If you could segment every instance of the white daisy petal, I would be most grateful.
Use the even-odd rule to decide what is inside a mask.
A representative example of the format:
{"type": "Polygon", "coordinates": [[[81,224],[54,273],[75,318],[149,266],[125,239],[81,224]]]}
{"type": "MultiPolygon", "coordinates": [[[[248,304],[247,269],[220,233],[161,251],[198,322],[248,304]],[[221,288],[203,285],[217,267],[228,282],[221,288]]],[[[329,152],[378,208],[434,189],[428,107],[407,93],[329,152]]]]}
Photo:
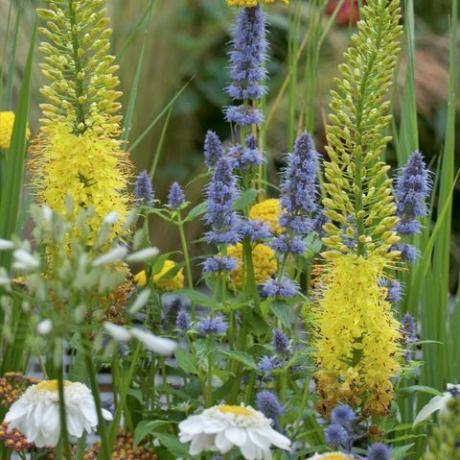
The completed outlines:
{"type": "Polygon", "coordinates": [[[246,432],[244,429],[236,427],[229,427],[225,432],[227,439],[235,445],[240,447],[246,442],[247,436],[246,432]]]}
{"type": "Polygon", "coordinates": [[[225,454],[230,451],[233,446],[233,444],[229,441],[225,435],[225,432],[221,431],[216,435],[215,440],[215,444],[220,453],[225,454]]]}
{"type": "MultiPolygon", "coordinates": [[[[30,386],[10,408],[6,415],[4,420],[11,428],[15,428],[25,435],[29,442],[34,443],[39,449],[44,447],[51,448],[56,447],[60,436],[59,399],[57,381],[43,381],[38,384],[30,386]]],[[[94,400],[91,392],[86,385],[76,382],[65,382],[64,383],[64,398],[66,409],[68,434],[80,439],[85,432],[90,433],[96,428],[98,423],[94,400]]],[[[113,416],[108,412],[104,410],[102,415],[109,421],[113,416]]]]}
{"type": "Polygon", "coordinates": [[[413,426],[417,425],[427,419],[435,412],[443,408],[448,400],[451,398],[451,394],[447,392],[442,395],[435,396],[422,408],[416,417],[414,421],[413,426]]]}
{"type": "Polygon", "coordinates": [[[238,447],[243,457],[248,460],[271,460],[270,446],[274,445],[288,451],[290,447],[290,440],[271,428],[271,420],[249,406],[218,405],[205,410],[199,415],[191,416],[179,424],[179,438],[182,443],[190,442],[190,455],[198,455],[203,451],[219,452],[225,454],[231,450],[233,446],[238,447]]]}

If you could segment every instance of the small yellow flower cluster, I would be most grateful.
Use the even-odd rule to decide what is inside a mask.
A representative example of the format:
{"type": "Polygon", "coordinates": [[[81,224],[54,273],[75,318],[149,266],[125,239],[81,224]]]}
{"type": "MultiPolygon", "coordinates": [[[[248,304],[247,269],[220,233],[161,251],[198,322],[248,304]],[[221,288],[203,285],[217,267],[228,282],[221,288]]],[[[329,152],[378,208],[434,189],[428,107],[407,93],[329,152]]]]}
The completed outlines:
{"type": "Polygon", "coordinates": [[[0,440],[3,445],[9,450],[17,452],[22,452],[32,447],[32,444],[29,443],[24,435],[16,429],[10,429],[7,423],[2,423],[0,426],[0,440]]]}
{"type": "MultiPolygon", "coordinates": [[[[12,134],[15,118],[15,113],[8,111],[4,112],[0,112],[0,149],[4,150],[8,150],[10,147],[12,134]]],[[[27,140],[30,136],[30,131],[31,130],[27,129],[26,136],[27,140]]]]}
{"type": "Polygon", "coordinates": [[[361,257],[354,254],[336,256],[330,260],[321,279],[323,290],[319,303],[319,310],[316,315],[317,336],[314,343],[314,354],[319,370],[314,374],[321,399],[317,409],[326,414],[339,402],[361,407],[365,415],[383,415],[387,413],[393,396],[393,388],[391,380],[399,368],[400,349],[398,343],[400,339],[400,325],[392,316],[391,305],[386,299],[387,289],[380,287],[378,281],[383,275],[386,259],[380,256],[361,257]]]}
{"type": "Polygon", "coordinates": [[[226,0],[228,5],[230,6],[243,7],[256,7],[258,3],[271,4],[272,4],[278,1],[284,4],[289,4],[289,0],[226,0]]]}
{"type": "MultiPolygon", "coordinates": [[[[178,289],[183,288],[184,284],[184,280],[183,269],[179,269],[172,278],[165,277],[171,270],[175,269],[176,265],[174,261],[168,259],[165,260],[161,270],[153,276],[153,283],[159,290],[167,292],[172,292],[178,289]]],[[[140,271],[134,278],[136,283],[140,287],[147,285],[146,271],[140,271]]]]}
{"type": "Polygon", "coordinates": [[[279,222],[281,213],[281,205],[279,199],[266,199],[252,206],[249,213],[249,217],[255,220],[259,220],[268,225],[271,231],[275,234],[279,234],[283,231],[279,222]]]}
{"type": "Polygon", "coordinates": [[[16,401],[30,385],[35,385],[38,381],[37,379],[31,377],[27,377],[19,373],[9,372],[0,378],[0,406],[4,407],[8,407],[16,401]]]}
{"type": "MultiPolygon", "coordinates": [[[[275,252],[268,246],[260,244],[255,246],[252,251],[252,259],[256,284],[260,284],[264,282],[273,275],[275,274],[277,267],[275,252]]],[[[245,276],[243,268],[243,245],[239,243],[227,248],[227,255],[237,260],[237,268],[230,273],[230,276],[236,288],[241,288],[245,276]]]]}
{"type": "Polygon", "coordinates": [[[31,168],[34,172],[33,183],[39,201],[45,203],[56,212],[65,213],[66,209],[66,197],[71,195],[74,205],[74,220],[78,216],[80,207],[87,208],[93,207],[95,212],[88,223],[92,232],[91,239],[93,240],[101,225],[104,218],[113,211],[117,212],[118,219],[113,228],[113,235],[120,233],[127,214],[127,208],[129,201],[129,195],[125,192],[128,180],[129,170],[129,161],[127,155],[121,150],[119,141],[105,136],[101,137],[96,131],[89,129],[82,134],[75,135],[68,123],[62,122],[47,127],[43,134],[43,141],[37,141],[32,150],[34,156],[30,162],[31,168]]]}
{"type": "MultiPolygon", "coordinates": [[[[153,449],[142,446],[135,446],[133,436],[128,432],[122,432],[117,435],[112,454],[112,460],[157,460],[158,458],[153,449]]],[[[96,460],[98,457],[100,449],[100,442],[98,442],[84,454],[84,460],[96,460]]]]}

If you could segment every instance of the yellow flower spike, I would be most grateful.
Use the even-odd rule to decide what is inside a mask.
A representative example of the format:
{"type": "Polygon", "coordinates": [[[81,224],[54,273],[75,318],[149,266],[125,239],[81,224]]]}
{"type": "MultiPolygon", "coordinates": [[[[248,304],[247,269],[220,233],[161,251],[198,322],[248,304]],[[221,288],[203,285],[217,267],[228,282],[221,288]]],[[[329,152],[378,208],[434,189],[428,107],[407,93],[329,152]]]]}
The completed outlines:
{"type": "Polygon", "coordinates": [[[339,402],[344,402],[356,407],[360,405],[366,415],[383,415],[387,413],[393,396],[393,390],[391,379],[399,369],[400,341],[400,325],[392,316],[390,303],[386,300],[387,290],[379,286],[379,280],[383,275],[388,260],[383,256],[376,255],[366,258],[351,253],[332,257],[324,269],[320,284],[324,286],[315,320],[317,334],[314,340],[314,355],[319,370],[314,374],[321,399],[318,405],[320,412],[327,413],[339,402]]]}
{"type": "MultiPolygon", "coordinates": [[[[8,111],[0,112],[0,149],[4,150],[8,150],[10,147],[12,134],[15,118],[14,112],[8,111]]],[[[30,131],[31,130],[27,129],[26,134],[26,138],[29,139],[30,135],[30,131]]]]}
{"type": "Polygon", "coordinates": [[[278,234],[282,232],[282,228],[279,222],[280,217],[281,213],[281,204],[279,199],[266,199],[252,206],[249,212],[249,217],[255,220],[259,220],[266,224],[274,234],[278,234]]]}
{"type": "Polygon", "coordinates": [[[33,155],[30,165],[34,173],[32,184],[39,201],[46,204],[56,212],[66,213],[66,197],[71,196],[75,205],[72,219],[76,222],[80,207],[87,208],[94,207],[95,212],[88,223],[91,231],[89,244],[92,244],[105,216],[114,210],[119,218],[113,227],[113,236],[120,234],[125,219],[130,198],[125,192],[128,182],[130,166],[127,154],[121,151],[120,144],[117,140],[99,136],[93,129],[79,135],[74,134],[69,124],[63,122],[47,127],[31,150],[33,155]]]}
{"type": "Polygon", "coordinates": [[[159,273],[155,274],[153,277],[153,282],[156,287],[160,290],[168,292],[171,292],[184,287],[184,277],[182,268],[176,273],[173,278],[165,277],[168,273],[176,267],[176,263],[174,261],[167,259],[164,263],[162,268],[159,273]]]}
{"type": "Polygon", "coordinates": [[[272,4],[278,2],[287,5],[289,4],[289,0],[226,0],[228,5],[232,7],[256,7],[258,3],[267,4],[272,4]]]}
{"type": "MultiPolygon", "coordinates": [[[[261,284],[273,275],[275,274],[277,267],[275,252],[269,246],[258,244],[252,250],[252,259],[253,263],[255,280],[257,284],[261,284]]],[[[227,255],[237,260],[237,268],[230,273],[230,276],[236,288],[240,288],[242,285],[244,277],[243,268],[243,246],[239,243],[227,248],[227,255]]]]}

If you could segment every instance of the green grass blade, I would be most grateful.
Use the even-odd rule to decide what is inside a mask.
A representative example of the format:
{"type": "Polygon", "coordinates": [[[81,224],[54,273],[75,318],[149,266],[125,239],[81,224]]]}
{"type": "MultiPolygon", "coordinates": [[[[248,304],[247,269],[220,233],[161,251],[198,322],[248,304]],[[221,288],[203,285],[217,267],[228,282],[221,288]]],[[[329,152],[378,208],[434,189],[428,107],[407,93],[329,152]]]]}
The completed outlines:
{"type": "Polygon", "coordinates": [[[151,121],[147,127],[132,143],[129,150],[132,151],[137,147],[148,134],[171,108],[183,92],[188,86],[192,80],[187,81],[182,87],[174,96],[155,118],[151,121]]]}
{"type": "MultiPolygon", "coordinates": [[[[14,29],[14,37],[12,43],[12,48],[10,62],[15,64],[17,56],[17,49],[19,29],[22,13],[23,8],[21,3],[19,3],[17,9],[16,19],[14,29]]],[[[7,85],[6,90],[4,95],[6,107],[12,107],[13,90],[14,78],[15,65],[9,65],[7,80],[7,85]]]]}
{"type": "MultiPolygon", "coordinates": [[[[5,64],[7,61],[7,52],[8,48],[10,31],[12,14],[13,10],[13,2],[9,2],[7,21],[5,32],[3,38],[2,53],[0,57],[0,101],[6,105],[4,99],[4,92],[3,88],[4,82],[4,73],[6,65],[5,64]]],[[[13,60],[9,62],[14,62],[13,60]]]]}
{"type": "Polygon", "coordinates": [[[121,139],[124,143],[124,147],[126,147],[129,136],[132,126],[132,122],[136,104],[141,73],[145,55],[145,49],[146,45],[148,28],[152,13],[153,7],[157,5],[157,0],[151,0],[149,7],[147,18],[144,28],[144,34],[143,41],[132,85],[130,90],[126,113],[125,115],[121,139]]]}
{"type": "Polygon", "coordinates": [[[414,9],[413,0],[405,0],[405,15],[406,19],[405,24],[406,46],[407,52],[407,71],[403,97],[401,105],[401,117],[399,138],[398,161],[400,167],[407,161],[407,159],[410,153],[419,149],[416,96],[415,91],[415,47],[414,24],[414,9]]]}
{"type": "MultiPolygon", "coordinates": [[[[18,219],[20,212],[26,155],[26,137],[30,99],[30,88],[36,36],[36,24],[34,24],[24,75],[19,94],[19,98],[13,130],[10,149],[7,154],[5,165],[6,172],[5,177],[5,181],[2,185],[2,199],[0,205],[0,237],[9,239],[14,234],[18,232],[18,219]]],[[[0,266],[9,266],[11,256],[9,252],[2,252],[0,255],[0,266]]]]}
{"type": "Polygon", "coordinates": [[[167,114],[165,122],[163,126],[162,130],[158,144],[150,170],[150,177],[152,181],[153,181],[157,168],[161,154],[167,130],[169,125],[170,117],[172,112],[173,106],[171,106],[167,114]]]}

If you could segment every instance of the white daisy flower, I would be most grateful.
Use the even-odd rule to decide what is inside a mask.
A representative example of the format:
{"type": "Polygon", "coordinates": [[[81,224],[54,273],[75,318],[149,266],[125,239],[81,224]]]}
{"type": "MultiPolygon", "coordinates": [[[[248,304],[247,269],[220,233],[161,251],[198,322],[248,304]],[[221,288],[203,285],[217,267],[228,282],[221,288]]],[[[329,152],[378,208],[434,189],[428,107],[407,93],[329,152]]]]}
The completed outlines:
{"type": "MultiPolygon", "coordinates": [[[[59,409],[58,380],[48,380],[29,387],[17,401],[13,403],[6,415],[4,421],[10,429],[17,429],[27,438],[28,442],[32,443],[38,448],[46,447],[51,448],[58,444],[61,429],[60,424],[59,409]]],[[[96,430],[98,423],[94,399],[90,390],[87,386],[81,383],[64,381],[64,396],[67,419],[67,428],[69,435],[80,439],[85,432],[90,433],[96,430]]],[[[102,408],[103,417],[107,420],[112,420],[112,413],[102,408]]]]}
{"type": "Polygon", "coordinates": [[[440,395],[433,397],[420,411],[416,417],[414,421],[413,426],[414,426],[424,421],[430,417],[434,413],[445,408],[448,401],[453,397],[460,394],[460,385],[451,384],[447,384],[447,391],[440,395]]]}
{"type": "Polygon", "coordinates": [[[289,439],[273,429],[271,425],[271,420],[267,418],[260,412],[249,406],[218,405],[205,410],[200,415],[192,415],[179,424],[179,438],[182,443],[190,442],[190,455],[195,456],[204,451],[217,451],[224,455],[234,447],[239,448],[244,458],[250,460],[268,460],[272,458],[270,449],[271,445],[288,451],[291,443],[289,439]]]}
{"type": "Polygon", "coordinates": [[[320,454],[316,454],[312,457],[309,457],[308,460],[321,460],[319,459],[326,460],[353,460],[353,457],[351,457],[345,454],[338,452],[330,452],[332,453],[320,454]]]}

